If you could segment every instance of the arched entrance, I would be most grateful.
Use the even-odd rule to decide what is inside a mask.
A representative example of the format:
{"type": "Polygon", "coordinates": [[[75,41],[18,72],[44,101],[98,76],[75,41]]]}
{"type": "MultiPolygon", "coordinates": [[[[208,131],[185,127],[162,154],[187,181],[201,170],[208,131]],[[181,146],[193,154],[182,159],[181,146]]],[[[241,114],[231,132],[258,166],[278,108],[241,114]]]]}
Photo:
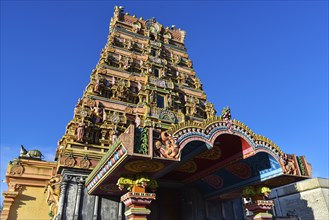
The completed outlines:
{"type": "MultiPolygon", "coordinates": [[[[101,194],[105,185],[115,185],[115,181],[122,178],[126,179],[122,175],[128,176],[128,180],[137,182],[138,175],[145,174],[158,182],[156,194],[156,200],[151,203],[151,213],[148,219],[241,219],[243,215],[243,210],[241,202],[242,192],[246,186],[252,186],[256,188],[265,185],[271,188],[304,179],[309,176],[305,159],[294,155],[286,155],[270,140],[262,136],[255,134],[246,126],[235,120],[224,120],[216,118],[213,121],[195,124],[190,122],[168,129],[166,136],[175,141],[174,145],[179,147],[178,157],[172,158],[166,158],[154,153],[159,142],[157,139],[149,138],[149,146],[147,154],[134,153],[134,127],[130,126],[130,130],[124,133],[117,142],[117,146],[107,153],[104,158],[87,180],[87,188],[89,192],[101,194]]],[[[111,188],[107,192],[116,195],[121,195],[125,193],[111,188]]],[[[148,134],[152,134],[152,128],[148,129],[148,134]]]]}

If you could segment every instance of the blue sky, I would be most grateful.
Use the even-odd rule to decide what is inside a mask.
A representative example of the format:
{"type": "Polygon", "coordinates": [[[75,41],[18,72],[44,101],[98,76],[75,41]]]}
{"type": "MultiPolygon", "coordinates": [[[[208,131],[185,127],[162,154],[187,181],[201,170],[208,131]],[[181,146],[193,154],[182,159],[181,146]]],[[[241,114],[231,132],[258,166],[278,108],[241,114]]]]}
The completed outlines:
{"type": "MultiPolygon", "coordinates": [[[[99,58],[100,53],[106,42],[109,22],[113,14],[113,5],[123,5],[129,13],[146,19],[154,17],[165,26],[174,25],[187,31],[186,45],[188,53],[193,62],[197,75],[201,80],[208,99],[215,104],[216,111],[220,112],[223,107],[230,106],[233,117],[249,126],[254,132],[265,136],[275,142],[286,153],[306,155],[307,159],[313,166],[313,176],[318,177],[328,177],[328,5],[327,1],[164,1],[159,2],[145,1],[43,1],[1,1],[1,179],[3,179],[8,162],[19,155],[19,147],[22,143],[28,149],[40,149],[49,161],[53,159],[58,140],[64,134],[67,123],[72,119],[74,106],[89,81],[89,77],[99,58]]],[[[1,184],[2,190],[7,186],[1,184]]]]}

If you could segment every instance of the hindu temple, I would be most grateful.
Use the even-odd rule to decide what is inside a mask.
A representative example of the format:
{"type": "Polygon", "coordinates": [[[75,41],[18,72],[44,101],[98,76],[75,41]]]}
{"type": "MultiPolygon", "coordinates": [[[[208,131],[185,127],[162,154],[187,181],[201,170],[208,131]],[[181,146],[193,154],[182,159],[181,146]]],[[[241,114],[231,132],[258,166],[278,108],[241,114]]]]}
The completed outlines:
{"type": "Polygon", "coordinates": [[[254,132],[246,125],[231,116],[230,108],[226,107],[217,113],[213,104],[208,101],[201,82],[193,68],[193,63],[186,51],[185,42],[186,32],[174,26],[165,28],[154,18],[144,20],[125,12],[123,7],[115,7],[113,16],[110,23],[107,43],[101,52],[99,61],[90,76],[90,81],[74,109],[74,117],[68,122],[65,133],[58,143],[55,162],[43,161],[41,152],[22,148],[20,157],[16,158],[8,167],[7,173],[8,191],[4,192],[4,205],[1,219],[23,219],[27,209],[38,210],[38,215],[27,219],[68,219],[119,220],[123,219],[186,220],[244,219],[246,211],[253,213],[252,219],[272,219],[274,202],[268,197],[272,188],[311,178],[311,167],[303,156],[285,153],[271,140],[254,132]],[[36,205],[32,201],[18,205],[27,196],[35,196],[36,205]]]}

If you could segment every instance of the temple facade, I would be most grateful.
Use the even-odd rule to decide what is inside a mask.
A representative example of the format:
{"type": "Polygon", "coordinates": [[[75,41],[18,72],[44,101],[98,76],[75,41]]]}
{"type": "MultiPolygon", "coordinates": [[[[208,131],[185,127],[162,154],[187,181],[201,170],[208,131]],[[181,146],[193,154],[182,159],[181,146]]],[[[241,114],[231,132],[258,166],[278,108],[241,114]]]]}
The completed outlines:
{"type": "MultiPolygon", "coordinates": [[[[122,7],[115,7],[107,42],[101,53],[100,58],[90,77],[90,81],[75,107],[73,119],[67,124],[65,133],[58,143],[55,162],[49,162],[55,168],[48,175],[42,185],[45,189],[45,197],[43,207],[47,207],[49,219],[111,219],[169,219],[173,220],[190,219],[244,219],[246,208],[254,219],[271,219],[274,202],[268,198],[271,189],[311,177],[311,168],[303,156],[284,153],[279,147],[266,137],[256,134],[241,122],[231,117],[230,108],[226,107],[217,115],[213,104],[208,101],[200,80],[196,75],[184,43],[186,31],[172,27],[164,27],[153,18],[145,20],[125,13],[122,7]]],[[[25,190],[13,187],[8,194],[4,193],[5,201],[13,201],[5,206],[8,214],[2,214],[3,219],[10,219],[10,213],[20,209],[14,206],[15,200],[12,193],[24,195],[25,190]]],[[[40,157],[24,153],[20,158],[22,167],[30,167],[24,161],[46,164],[40,157]]],[[[9,182],[21,178],[16,174],[9,182]]],[[[26,219],[23,213],[16,219],[26,219]]]]}

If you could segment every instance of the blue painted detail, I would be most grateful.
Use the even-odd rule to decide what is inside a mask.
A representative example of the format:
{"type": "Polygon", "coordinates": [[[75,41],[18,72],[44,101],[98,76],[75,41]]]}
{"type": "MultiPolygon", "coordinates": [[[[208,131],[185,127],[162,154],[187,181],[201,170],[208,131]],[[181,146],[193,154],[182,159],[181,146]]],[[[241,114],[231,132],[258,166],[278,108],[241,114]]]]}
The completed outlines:
{"type": "MultiPolygon", "coordinates": [[[[178,138],[177,143],[180,144],[183,140],[187,139],[187,138],[192,136],[199,137],[203,138],[209,141],[214,134],[219,131],[226,130],[227,128],[227,126],[218,126],[220,127],[216,127],[211,130],[208,135],[207,135],[203,133],[197,132],[193,132],[187,133],[183,135],[178,138]]],[[[240,130],[238,130],[234,129],[234,132],[238,133],[248,140],[253,146],[253,148],[256,148],[256,146],[251,138],[251,136],[244,133],[240,130]]]]}
{"type": "Polygon", "coordinates": [[[177,141],[179,144],[185,139],[192,136],[203,137],[207,139],[207,136],[202,133],[198,132],[191,132],[187,133],[179,137],[177,141]]]}
{"type": "Polygon", "coordinates": [[[110,159],[108,162],[109,167],[113,166],[112,165],[112,163],[110,159]]]}
{"type": "Polygon", "coordinates": [[[213,146],[207,143],[206,142],[206,146],[208,150],[212,149],[213,147],[213,146]]]}
{"type": "Polygon", "coordinates": [[[271,155],[264,152],[260,152],[255,155],[239,162],[246,165],[250,168],[250,178],[241,179],[241,177],[235,175],[225,168],[223,168],[213,173],[212,175],[216,175],[220,177],[223,181],[222,187],[216,189],[210,185],[205,181],[201,179],[196,181],[194,184],[208,197],[215,195],[222,192],[226,192],[232,190],[249,185],[253,183],[259,183],[272,178],[282,175],[282,170],[280,165],[278,161],[271,155]]]}
{"type": "MultiPolygon", "coordinates": [[[[264,145],[256,145],[256,149],[264,149],[271,152],[275,155],[276,155],[278,154],[269,147],[264,145]]],[[[277,155],[276,159],[279,160],[279,158],[277,155]]]]}
{"type": "Polygon", "coordinates": [[[211,130],[207,136],[208,136],[208,140],[209,139],[218,131],[225,130],[228,128],[225,126],[218,126],[220,127],[215,127],[215,128],[211,130]]]}
{"type": "Polygon", "coordinates": [[[116,152],[114,155],[115,160],[119,160],[119,158],[120,158],[118,153],[116,152]]]}

